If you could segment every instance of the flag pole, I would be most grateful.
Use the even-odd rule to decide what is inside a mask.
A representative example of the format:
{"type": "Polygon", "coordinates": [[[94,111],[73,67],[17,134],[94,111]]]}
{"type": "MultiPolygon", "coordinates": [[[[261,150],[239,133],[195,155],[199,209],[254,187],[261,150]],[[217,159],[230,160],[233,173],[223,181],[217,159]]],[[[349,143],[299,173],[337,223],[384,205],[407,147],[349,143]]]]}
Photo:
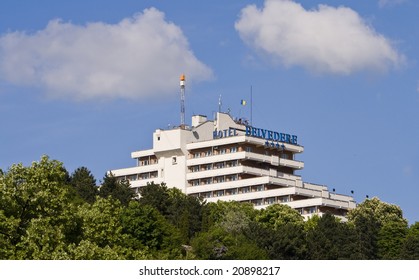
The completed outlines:
{"type": "Polygon", "coordinates": [[[253,104],[252,97],[252,84],[250,87],[250,124],[252,127],[252,102],[253,104]]]}

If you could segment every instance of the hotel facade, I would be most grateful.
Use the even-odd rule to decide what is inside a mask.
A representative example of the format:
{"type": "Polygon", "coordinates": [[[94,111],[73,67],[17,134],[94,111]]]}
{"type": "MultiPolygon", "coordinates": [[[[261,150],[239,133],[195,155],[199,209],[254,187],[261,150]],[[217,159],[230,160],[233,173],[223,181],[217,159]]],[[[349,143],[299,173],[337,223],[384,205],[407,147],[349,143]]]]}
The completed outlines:
{"type": "Polygon", "coordinates": [[[353,197],[330,192],[326,186],[303,182],[302,177],[294,173],[304,168],[304,163],[296,159],[298,155],[304,151],[303,146],[299,145],[298,136],[254,127],[243,121],[233,119],[229,114],[217,112],[215,120],[208,120],[206,116],[197,115],[192,117],[192,123],[191,127],[182,126],[167,130],[157,129],[153,134],[153,149],[132,152],[131,157],[136,161],[136,166],[128,168],[110,170],[115,177],[129,180],[131,186],[137,193],[140,188],[152,182],[178,188],[188,195],[203,197],[208,202],[215,202],[219,200],[230,201],[251,202],[255,208],[260,209],[276,203],[286,204],[295,209],[306,218],[314,214],[321,215],[328,212],[344,220],[348,211],[356,206],[353,197]]]}

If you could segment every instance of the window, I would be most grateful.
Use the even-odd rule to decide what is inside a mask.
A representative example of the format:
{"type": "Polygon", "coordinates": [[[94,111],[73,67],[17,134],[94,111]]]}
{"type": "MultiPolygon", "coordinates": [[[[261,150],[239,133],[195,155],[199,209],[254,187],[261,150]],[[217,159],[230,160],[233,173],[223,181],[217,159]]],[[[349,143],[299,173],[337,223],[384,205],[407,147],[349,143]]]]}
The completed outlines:
{"type": "Polygon", "coordinates": [[[192,182],[192,186],[199,186],[199,180],[193,180],[192,182]]]}
{"type": "Polygon", "coordinates": [[[220,149],[220,154],[225,154],[226,153],[226,149],[225,148],[221,148],[223,149],[220,149]]]}
{"type": "Polygon", "coordinates": [[[265,200],[265,204],[270,204],[268,205],[273,204],[275,203],[275,197],[270,197],[272,198],[266,198],[265,200]]]}
{"type": "Polygon", "coordinates": [[[211,150],[207,150],[205,153],[205,156],[211,156],[212,154],[211,150]]]}
{"type": "Polygon", "coordinates": [[[225,181],[224,176],[219,176],[215,178],[215,183],[221,183],[225,181]]]}
{"type": "Polygon", "coordinates": [[[231,147],[230,149],[230,153],[234,153],[237,152],[237,147],[231,147]]]}
{"type": "Polygon", "coordinates": [[[200,194],[205,198],[210,198],[211,196],[211,192],[207,192],[200,194]]]}
{"type": "Polygon", "coordinates": [[[177,158],[176,157],[172,157],[172,165],[176,165],[177,163],[177,158]]]}
{"type": "Polygon", "coordinates": [[[226,194],[231,195],[235,195],[237,193],[237,189],[230,189],[232,190],[228,190],[227,189],[226,194]]]}
{"type": "Polygon", "coordinates": [[[205,178],[207,179],[202,179],[203,183],[206,184],[211,184],[212,183],[212,179],[210,178],[205,178]]]}
{"type": "Polygon", "coordinates": [[[238,165],[238,161],[237,160],[233,160],[233,161],[228,162],[228,167],[234,167],[238,165]]]}
{"type": "Polygon", "coordinates": [[[252,147],[246,146],[245,149],[246,152],[252,152],[253,148],[252,150],[252,147]]]}
{"type": "Polygon", "coordinates": [[[262,199],[256,199],[258,200],[253,200],[252,203],[256,206],[262,205],[262,199]]]}
{"type": "Polygon", "coordinates": [[[199,170],[199,165],[194,165],[196,166],[192,166],[191,170],[193,171],[191,172],[198,172],[199,170]]]}
{"type": "Polygon", "coordinates": [[[241,193],[246,193],[250,192],[250,187],[245,187],[241,188],[241,193]]]}

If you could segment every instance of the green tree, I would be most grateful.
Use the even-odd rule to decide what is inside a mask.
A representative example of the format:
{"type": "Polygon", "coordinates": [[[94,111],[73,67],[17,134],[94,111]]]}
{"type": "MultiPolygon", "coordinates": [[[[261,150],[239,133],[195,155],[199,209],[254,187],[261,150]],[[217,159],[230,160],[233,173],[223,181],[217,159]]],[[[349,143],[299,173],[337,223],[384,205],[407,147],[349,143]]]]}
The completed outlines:
{"type": "Polygon", "coordinates": [[[307,237],[308,257],[311,259],[324,259],[328,260],[351,259],[357,258],[356,249],[354,242],[356,239],[356,235],[352,226],[342,222],[331,214],[326,213],[326,214],[320,217],[315,227],[310,229],[307,233],[307,237]]]}
{"type": "Polygon", "coordinates": [[[120,218],[123,209],[121,203],[117,200],[110,197],[106,198],[99,198],[92,204],[85,204],[78,209],[78,215],[82,220],[82,228],[83,234],[82,239],[87,240],[98,245],[99,247],[103,248],[106,246],[119,245],[123,244],[122,225],[120,218]]]}
{"type": "Polygon", "coordinates": [[[419,260],[419,222],[414,223],[416,224],[411,225],[409,229],[405,239],[401,247],[400,253],[400,257],[401,259],[410,260],[419,260]]]}
{"type": "Polygon", "coordinates": [[[399,259],[401,254],[403,244],[405,240],[408,230],[407,223],[390,221],[391,222],[384,223],[381,227],[378,233],[378,239],[377,243],[378,249],[378,257],[381,259],[399,259]]]}
{"type": "Polygon", "coordinates": [[[241,232],[248,226],[249,222],[254,220],[259,210],[255,210],[251,203],[246,203],[235,201],[228,201],[228,202],[219,200],[215,203],[209,203],[207,209],[205,209],[203,220],[203,229],[207,230],[214,226],[220,226],[228,232],[241,232]]]}
{"type": "Polygon", "coordinates": [[[167,218],[173,225],[179,229],[182,239],[184,244],[189,244],[190,239],[198,232],[202,230],[202,220],[203,214],[205,210],[206,204],[203,200],[197,197],[191,196],[186,195],[180,190],[176,188],[172,188],[167,190],[169,197],[168,201],[167,214],[167,218]]]}
{"type": "Polygon", "coordinates": [[[208,231],[199,233],[191,242],[193,251],[197,258],[207,260],[235,260],[258,259],[268,259],[268,255],[264,249],[259,247],[254,241],[247,238],[242,234],[233,234],[218,226],[214,226],[208,231]]]}
{"type": "Polygon", "coordinates": [[[0,242],[4,246],[1,252],[3,258],[43,258],[54,251],[60,244],[56,243],[46,244],[49,238],[60,240],[67,240],[69,237],[65,234],[71,234],[72,230],[66,227],[71,223],[65,222],[72,218],[65,214],[70,201],[68,194],[68,174],[60,161],[50,160],[47,156],[43,156],[39,162],[33,162],[31,166],[25,167],[21,164],[12,165],[8,171],[0,175],[0,242]],[[47,239],[36,241],[36,231],[44,232],[47,239]],[[38,248],[35,248],[36,242],[40,242],[38,248]]]}
{"type": "Polygon", "coordinates": [[[302,216],[294,209],[287,205],[281,204],[273,204],[264,209],[260,210],[260,211],[256,217],[256,221],[264,225],[272,228],[277,229],[286,224],[291,223],[302,226],[304,224],[304,220],[302,216]]]}
{"type": "Polygon", "coordinates": [[[163,251],[173,256],[180,254],[181,248],[180,236],[178,230],[172,225],[161,215],[157,209],[149,205],[143,205],[136,201],[131,201],[128,206],[121,212],[122,232],[131,236],[135,240],[134,244],[134,248],[148,248],[154,251],[163,251]]]}
{"type": "MultiPolygon", "coordinates": [[[[350,224],[354,225],[357,235],[357,246],[358,258],[363,259],[378,259],[382,257],[386,258],[394,255],[393,249],[391,247],[391,233],[394,229],[394,225],[398,225],[399,230],[404,225],[407,229],[407,220],[403,218],[402,210],[399,206],[386,203],[375,197],[371,199],[367,199],[348,213],[348,220],[350,224]]],[[[400,240],[395,243],[400,245],[400,240]]]]}
{"type": "Polygon", "coordinates": [[[99,197],[106,198],[110,196],[120,201],[122,205],[126,206],[131,200],[135,198],[135,194],[134,190],[130,186],[129,180],[120,180],[116,178],[113,174],[106,174],[103,179],[103,182],[99,190],[99,197]]]}
{"type": "Polygon", "coordinates": [[[140,196],[139,202],[144,205],[149,205],[157,209],[162,215],[167,216],[168,214],[168,210],[170,203],[170,199],[168,189],[164,183],[160,184],[156,184],[153,182],[147,183],[147,185],[140,188],[139,192],[140,196]]]}
{"type": "Polygon", "coordinates": [[[267,226],[257,222],[251,222],[245,236],[249,239],[255,241],[259,248],[264,249],[270,259],[295,260],[302,259],[306,259],[307,252],[305,236],[305,232],[303,226],[297,223],[290,223],[284,224],[274,229],[273,227],[267,226]]]}
{"type": "Polygon", "coordinates": [[[93,203],[95,201],[96,197],[99,193],[96,184],[96,180],[89,170],[85,167],[78,167],[72,174],[70,178],[70,182],[71,186],[75,189],[78,195],[85,201],[89,203],[93,203]]]}

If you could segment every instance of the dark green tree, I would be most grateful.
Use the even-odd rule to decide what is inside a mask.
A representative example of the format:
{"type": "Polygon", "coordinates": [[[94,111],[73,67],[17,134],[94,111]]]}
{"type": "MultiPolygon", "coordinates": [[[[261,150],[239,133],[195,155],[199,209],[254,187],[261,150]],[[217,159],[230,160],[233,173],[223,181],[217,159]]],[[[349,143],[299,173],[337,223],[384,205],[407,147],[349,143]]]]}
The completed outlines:
{"type": "Polygon", "coordinates": [[[85,167],[79,167],[71,174],[70,181],[70,185],[75,189],[77,193],[81,198],[89,203],[93,203],[95,201],[96,197],[99,193],[96,184],[96,180],[89,170],[85,167]]]}
{"type": "Polygon", "coordinates": [[[208,231],[201,232],[191,241],[193,252],[198,259],[211,260],[237,260],[260,259],[268,259],[268,255],[264,249],[259,247],[254,241],[249,239],[244,234],[233,234],[218,226],[214,226],[208,231]]]}
{"type": "Polygon", "coordinates": [[[259,247],[265,250],[269,258],[270,259],[293,260],[306,259],[307,247],[305,238],[306,236],[303,228],[300,224],[292,223],[284,224],[275,229],[257,222],[251,222],[246,233],[247,238],[254,241],[259,247]]]}
{"type": "Polygon", "coordinates": [[[142,248],[147,248],[154,252],[159,251],[164,253],[172,257],[178,257],[181,253],[181,240],[179,231],[164,218],[157,209],[149,205],[143,205],[136,201],[131,201],[127,207],[121,212],[122,232],[131,236],[134,240],[133,245],[135,249],[142,248]]]}
{"type": "Polygon", "coordinates": [[[111,174],[106,174],[103,179],[103,182],[99,190],[99,196],[103,198],[111,197],[120,201],[122,205],[127,206],[130,201],[135,198],[135,194],[134,190],[130,186],[129,180],[120,180],[111,174]]]}
{"type": "Polygon", "coordinates": [[[169,201],[167,209],[167,218],[173,225],[179,229],[182,239],[184,244],[189,244],[190,239],[198,232],[200,232],[202,228],[202,221],[203,213],[205,210],[206,205],[204,201],[198,197],[190,196],[186,195],[180,190],[176,188],[172,188],[168,190],[169,197],[169,201]]]}
{"type": "Polygon", "coordinates": [[[378,257],[381,259],[399,259],[401,254],[403,244],[406,238],[408,230],[407,223],[403,222],[390,221],[382,225],[378,234],[377,247],[378,245],[378,257]]]}
{"type": "Polygon", "coordinates": [[[404,241],[401,247],[400,254],[400,259],[411,260],[419,260],[419,222],[416,222],[416,223],[410,226],[408,230],[408,232],[404,241]]]}
{"type": "Polygon", "coordinates": [[[336,218],[333,215],[326,213],[318,221],[316,226],[307,232],[307,238],[308,258],[318,260],[328,260],[351,259],[357,258],[355,251],[356,247],[354,243],[356,239],[356,234],[352,227],[336,218]]]}
{"type": "Polygon", "coordinates": [[[170,199],[168,189],[164,183],[160,184],[156,184],[153,182],[147,183],[147,185],[140,188],[139,192],[140,196],[139,202],[144,205],[149,205],[153,207],[159,211],[162,215],[167,216],[168,214],[168,210],[170,203],[170,199]]]}

